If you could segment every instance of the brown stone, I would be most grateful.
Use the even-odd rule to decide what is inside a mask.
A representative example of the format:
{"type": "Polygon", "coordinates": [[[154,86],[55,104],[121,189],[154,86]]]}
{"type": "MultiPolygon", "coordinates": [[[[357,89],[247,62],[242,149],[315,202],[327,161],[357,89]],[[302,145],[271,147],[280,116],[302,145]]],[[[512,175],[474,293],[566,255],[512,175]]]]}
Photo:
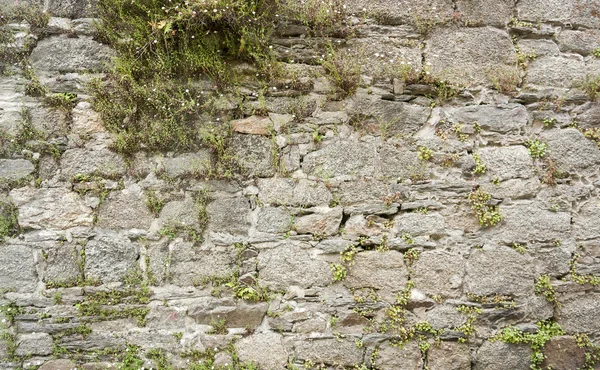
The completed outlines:
{"type": "Polygon", "coordinates": [[[39,369],[40,370],[65,370],[76,369],[77,365],[73,362],[71,360],[65,359],[59,359],[57,360],[51,360],[43,364],[39,369]]]}
{"type": "Polygon", "coordinates": [[[243,119],[235,120],[231,122],[232,130],[236,132],[250,134],[267,136],[272,126],[271,120],[267,117],[251,116],[243,119]]]}
{"type": "Polygon", "coordinates": [[[569,370],[582,368],[586,362],[585,350],[577,345],[575,338],[570,336],[559,336],[552,339],[545,344],[543,351],[545,358],[542,364],[542,369],[565,370],[569,370]]]}

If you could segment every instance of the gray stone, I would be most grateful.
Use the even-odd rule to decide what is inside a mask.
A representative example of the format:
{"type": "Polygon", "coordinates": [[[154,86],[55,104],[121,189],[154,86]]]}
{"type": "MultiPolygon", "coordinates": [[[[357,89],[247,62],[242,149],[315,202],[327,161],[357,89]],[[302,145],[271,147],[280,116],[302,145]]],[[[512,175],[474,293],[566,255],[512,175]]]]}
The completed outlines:
{"type": "Polygon", "coordinates": [[[290,179],[274,178],[270,179],[258,179],[258,186],[260,190],[259,194],[259,198],[262,203],[276,205],[283,205],[307,207],[321,205],[325,205],[330,203],[332,199],[332,195],[322,182],[306,180],[300,180],[296,182],[290,179]]]}
{"type": "Polygon", "coordinates": [[[160,221],[159,222],[161,226],[169,222],[180,222],[184,225],[195,225],[198,221],[198,213],[197,206],[191,196],[187,195],[183,200],[177,200],[166,203],[161,210],[159,217],[160,221]]]}
{"type": "Polygon", "coordinates": [[[433,328],[437,330],[442,329],[453,329],[458,327],[463,324],[466,320],[465,316],[456,309],[456,307],[448,305],[435,305],[432,309],[428,310],[426,314],[427,321],[431,324],[433,328]]]}
{"type": "Polygon", "coordinates": [[[350,289],[367,288],[371,288],[380,290],[380,294],[393,297],[394,293],[403,290],[408,278],[408,271],[404,263],[403,254],[397,251],[377,252],[379,251],[364,251],[355,255],[352,265],[348,269],[347,277],[342,283],[350,289]]]}
{"type": "Polygon", "coordinates": [[[348,0],[347,3],[349,12],[359,17],[368,16],[375,16],[386,24],[396,25],[405,24],[407,20],[412,20],[418,25],[422,23],[423,27],[429,22],[441,21],[439,14],[450,15],[453,10],[453,3],[449,0],[402,0],[398,1],[390,0],[377,0],[373,1],[355,0],[348,0]]]}
{"type": "Polygon", "coordinates": [[[210,167],[210,153],[207,151],[201,151],[196,153],[187,153],[171,158],[165,158],[163,163],[165,172],[170,178],[174,178],[186,176],[196,175],[196,176],[205,174],[210,167]]]}
{"type": "Polygon", "coordinates": [[[578,83],[582,82],[586,74],[586,68],[582,57],[547,56],[538,58],[531,62],[528,68],[528,73],[525,79],[526,85],[547,86],[566,88],[571,88],[578,83]]]}
{"type": "Polygon", "coordinates": [[[27,334],[22,334],[17,337],[17,344],[18,346],[16,352],[17,356],[40,355],[48,355],[52,354],[53,346],[53,341],[51,336],[47,333],[31,333],[27,334]]]}
{"type": "Polygon", "coordinates": [[[584,368],[586,361],[586,351],[577,344],[577,340],[573,337],[565,336],[559,336],[552,338],[546,342],[543,348],[544,359],[541,365],[542,369],[564,370],[579,369],[584,368]]]}
{"type": "Polygon", "coordinates": [[[291,214],[282,207],[264,207],[259,210],[257,223],[256,225],[256,229],[261,232],[274,233],[286,233],[291,229],[293,221],[291,214]]]}
{"type": "Polygon", "coordinates": [[[518,133],[527,126],[530,120],[528,112],[524,106],[516,104],[498,105],[497,106],[489,105],[472,105],[459,108],[450,112],[450,118],[453,123],[470,123],[477,122],[484,131],[490,131],[503,134],[513,134],[518,133]]]}
{"type": "Polygon", "coordinates": [[[60,163],[61,163],[63,178],[69,181],[77,175],[96,175],[106,177],[117,177],[125,174],[126,170],[126,164],[122,157],[106,148],[101,147],[90,150],[77,148],[68,150],[62,155],[60,163]]]}
{"type": "Polygon", "coordinates": [[[117,234],[106,232],[97,236],[86,244],[85,249],[86,256],[84,269],[86,278],[99,280],[105,283],[120,281],[126,274],[136,268],[139,255],[139,251],[138,246],[127,239],[117,234]]]}
{"type": "Polygon", "coordinates": [[[306,216],[298,217],[294,223],[294,229],[300,234],[310,234],[322,236],[328,236],[337,234],[342,219],[343,213],[341,207],[329,208],[321,207],[323,208],[312,208],[317,212],[306,216]]]}
{"type": "Polygon", "coordinates": [[[562,52],[574,52],[583,55],[587,55],[596,49],[600,47],[600,30],[571,30],[565,29],[558,34],[557,37],[558,44],[562,52]]]}
{"type": "Polygon", "coordinates": [[[427,168],[427,163],[419,159],[417,154],[414,150],[404,147],[399,148],[391,145],[383,145],[379,150],[381,170],[381,174],[383,178],[394,179],[399,180],[418,177],[418,178],[426,176],[427,168]]]}
{"type": "Polygon", "coordinates": [[[558,45],[554,42],[550,40],[538,39],[522,39],[518,41],[518,46],[520,50],[524,55],[529,56],[541,57],[546,56],[560,56],[560,51],[558,45]]]}
{"type": "Polygon", "coordinates": [[[106,200],[102,203],[98,209],[98,215],[97,226],[101,228],[112,229],[138,229],[147,230],[155,216],[148,210],[148,208],[145,203],[144,195],[138,185],[133,185],[121,191],[114,191],[110,193],[106,200]]]}
{"type": "Polygon", "coordinates": [[[342,176],[372,176],[376,173],[377,161],[377,155],[376,148],[373,144],[344,141],[334,141],[326,144],[322,149],[310,153],[305,156],[302,163],[302,168],[305,173],[323,178],[342,176]]]}
{"type": "Polygon", "coordinates": [[[530,358],[532,350],[527,344],[509,344],[499,341],[493,342],[485,341],[477,351],[475,356],[473,370],[504,370],[508,369],[517,370],[526,370],[530,369],[530,358]]]}
{"type": "Polygon", "coordinates": [[[31,162],[27,160],[23,159],[17,159],[13,160],[5,159],[0,159],[0,180],[5,181],[17,181],[25,178],[34,172],[35,168],[31,162]]]}
{"type": "Polygon", "coordinates": [[[560,23],[571,26],[584,26],[592,28],[596,28],[600,27],[600,19],[593,15],[594,8],[593,3],[583,2],[576,0],[524,0],[518,2],[516,9],[520,20],[534,22],[532,23],[545,22],[560,23]]]}
{"type": "Polygon", "coordinates": [[[35,70],[42,71],[57,72],[61,73],[95,71],[107,71],[107,64],[114,53],[109,47],[101,44],[88,37],[71,38],[60,36],[51,36],[40,40],[32,52],[30,57],[30,61],[35,70]]]}
{"type": "Polygon", "coordinates": [[[485,182],[481,185],[481,189],[486,192],[493,195],[494,198],[501,199],[509,198],[513,200],[522,199],[530,199],[535,197],[541,189],[542,185],[540,181],[537,177],[535,177],[528,179],[510,179],[497,184],[489,182],[485,182]]]}
{"type": "Polygon", "coordinates": [[[355,343],[347,339],[338,341],[337,339],[319,339],[309,340],[311,339],[300,342],[297,342],[295,346],[295,353],[296,359],[305,361],[309,360],[316,364],[325,363],[323,364],[342,366],[352,366],[356,364],[360,364],[363,360],[362,351],[357,350],[355,343]]]}
{"type": "Polygon", "coordinates": [[[418,370],[422,369],[424,365],[420,349],[418,347],[416,342],[411,341],[400,348],[386,343],[379,348],[378,356],[375,360],[375,364],[378,369],[385,370],[418,370]]]}
{"type": "Polygon", "coordinates": [[[265,137],[257,135],[234,134],[231,139],[230,146],[233,152],[236,156],[237,162],[248,176],[266,177],[273,176],[275,172],[274,164],[275,162],[274,154],[275,148],[273,142],[269,139],[265,137]]]}
{"type": "Polygon", "coordinates": [[[591,200],[583,205],[579,211],[573,216],[573,222],[574,236],[578,239],[591,239],[600,237],[600,224],[598,221],[600,218],[600,202],[597,198],[591,200]]]}
{"type": "Polygon", "coordinates": [[[600,164],[600,149],[591,141],[587,139],[577,130],[573,128],[558,130],[553,130],[542,133],[542,139],[548,146],[547,154],[549,158],[553,160],[557,166],[559,171],[573,171],[600,164]]]}
{"type": "Polygon", "coordinates": [[[516,62],[516,54],[509,35],[505,32],[491,27],[484,27],[480,28],[458,28],[452,29],[440,28],[433,31],[427,43],[425,51],[425,58],[432,63],[430,72],[437,77],[454,83],[471,85],[488,84],[490,72],[497,71],[516,62]]]}
{"type": "Polygon", "coordinates": [[[58,245],[48,249],[44,248],[45,256],[47,256],[44,261],[45,268],[44,271],[43,280],[46,282],[55,281],[53,282],[71,281],[81,276],[81,272],[78,264],[79,258],[78,260],[79,253],[77,248],[74,245],[67,244],[63,245],[58,245]]]}
{"type": "Polygon", "coordinates": [[[247,234],[250,223],[249,219],[250,205],[248,199],[241,197],[236,197],[232,198],[217,198],[210,202],[206,208],[208,214],[210,231],[223,232],[234,234],[247,234]]]}
{"type": "Polygon", "coordinates": [[[284,345],[280,334],[269,332],[264,333],[256,333],[253,335],[237,341],[235,345],[240,361],[245,362],[253,362],[261,368],[268,369],[284,369],[287,362],[289,354],[287,349],[284,345]]]}
{"type": "Polygon", "coordinates": [[[231,121],[230,123],[232,128],[232,131],[247,134],[259,135],[268,136],[273,125],[272,121],[267,117],[252,116],[245,118],[231,121]]]}
{"type": "Polygon", "coordinates": [[[97,6],[97,0],[51,0],[46,3],[49,9],[54,15],[71,18],[81,18],[94,16],[96,12],[97,6]]]}
{"type": "Polygon", "coordinates": [[[428,367],[431,370],[471,370],[471,360],[470,351],[468,345],[443,341],[438,344],[432,345],[427,353],[428,367]]]}
{"type": "Polygon", "coordinates": [[[363,203],[383,203],[383,198],[390,195],[390,186],[383,182],[371,180],[361,179],[360,180],[351,182],[344,182],[339,185],[337,194],[339,198],[339,203],[344,206],[363,203]]]}
{"type": "Polygon", "coordinates": [[[532,159],[527,149],[523,146],[511,146],[509,147],[503,147],[483,148],[478,151],[482,162],[486,165],[487,169],[485,173],[492,177],[496,177],[502,181],[507,179],[518,178],[529,178],[534,176],[534,169],[532,159]]]}
{"type": "Polygon", "coordinates": [[[21,228],[28,229],[65,229],[80,226],[92,226],[93,220],[92,209],[85,205],[84,201],[75,193],[63,188],[32,188],[24,187],[22,188],[14,189],[10,192],[10,196],[15,204],[19,209],[18,221],[21,228]]]}
{"type": "Polygon", "coordinates": [[[538,204],[532,204],[517,204],[510,206],[500,206],[500,212],[503,217],[503,223],[494,227],[491,232],[496,234],[498,238],[507,243],[517,242],[538,241],[553,241],[562,239],[571,231],[571,215],[565,212],[554,212],[542,207],[538,204]]]}
{"type": "Polygon", "coordinates": [[[37,284],[37,276],[33,249],[29,246],[16,244],[9,244],[0,247],[0,286],[7,289],[16,289],[23,292],[33,292],[37,284]]]}
{"type": "Polygon", "coordinates": [[[308,250],[303,249],[299,246],[289,243],[281,243],[275,248],[264,250],[259,253],[258,259],[259,281],[263,284],[278,289],[286,289],[290,286],[299,286],[304,288],[322,286],[328,285],[331,281],[331,274],[330,269],[327,263],[311,256],[308,250]]]}
{"type": "Polygon", "coordinates": [[[224,320],[228,328],[255,328],[260,325],[267,311],[268,304],[264,302],[249,304],[242,300],[236,301],[231,298],[225,298],[219,299],[211,297],[199,298],[197,303],[190,304],[188,308],[187,315],[192,318],[198,323],[206,325],[210,325],[219,320],[224,320]]]}
{"type": "Polygon", "coordinates": [[[428,251],[420,254],[419,258],[413,263],[413,272],[410,279],[415,282],[416,288],[432,296],[437,295],[444,297],[459,297],[461,294],[462,280],[464,275],[466,259],[463,256],[443,251],[428,251]]]}
{"type": "Polygon", "coordinates": [[[509,22],[513,15],[514,0],[495,0],[491,1],[487,0],[458,0],[456,3],[460,16],[460,20],[475,25],[479,25],[506,26],[509,22]]]}
{"type": "Polygon", "coordinates": [[[533,289],[535,274],[531,264],[531,258],[520,254],[509,247],[499,246],[489,247],[485,246],[484,249],[473,252],[467,261],[466,269],[465,288],[465,292],[473,293],[477,295],[484,296],[496,294],[514,296],[525,296],[532,293],[533,289]]]}
{"type": "Polygon", "coordinates": [[[600,309],[600,294],[594,293],[585,293],[581,295],[563,297],[559,297],[559,301],[561,306],[560,312],[557,321],[567,334],[585,333],[596,336],[600,333],[600,323],[597,319],[597,313],[600,309]]]}
{"type": "Polygon", "coordinates": [[[180,286],[188,286],[202,281],[203,278],[216,277],[223,277],[230,276],[233,272],[235,259],[234,250],[230,249],[229,250],[218,247],[213,247],[209,249],[201,248],[195,246],[191,243],[177,239],[170,244],[170,248],[169,258],[165,261],[159,261],[164,264],[166,263],[172,282],[180,286]]]}
{"type": "Polygon", "coordinates": [[[444,216],[438,213],[429,213],[425,214],[418,212],[411,212],[409,213],[402,213],[394,218],[394,229],[400,236],[404,234],[409,234],[413,236],[417,236],[426,235],[432,237],[437,237],[445,235],[447,232],[444,216]]]}
{"type": "Polygon", "coordinates": [[[55,360],[51,360],[46,362],[41,366],[40,366],[38,370],[67,370],[74,369],[78,366],[72,361],[67,359],[57,359],[55,360]]]}

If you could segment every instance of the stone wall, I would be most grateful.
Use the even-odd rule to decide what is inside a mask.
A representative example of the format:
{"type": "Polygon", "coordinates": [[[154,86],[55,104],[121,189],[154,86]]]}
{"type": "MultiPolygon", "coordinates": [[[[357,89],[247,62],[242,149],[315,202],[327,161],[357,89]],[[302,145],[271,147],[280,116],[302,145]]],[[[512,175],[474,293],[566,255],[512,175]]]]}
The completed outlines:
{"type": "Polygon", "coordinates": [[[42,30],[20,22],[5,26],[16,38],[8,48],[26,50],[29,66],[48,91],[78,94],[75,107],[57,111],[25,93],[31,78],[17,64],[5,63],[0,81],[0,123],[3,147],[0,171],[3,193],[0,228],[6,237],[0,248],[1,328],[0,369],[37,368],[47,369],[152,368],[249,368],[251,362],[261,369],[529,369],[531,363],[553,369],[600,368],[593,364],[600,335],[600,149],[600,106],[581,89],[587,76],[599,76],[600,4],[592,0],[348,0],[350,38],[329,40],[340,45],[339,55],[362,55],[363,74],[358,92],[342,100],[331,99],[335,87],[314,61],[319,58],[302,26],[281,26],[273,41],[274,50],[299,74],[302,88],[271,86],[262,103],[251,85],[242,90],[246,104],[240,109],[233,94],[220,96],[226,113],[212,119],[232,127],[228,141],[244,174],[223,181],[199,175],[198,166],[219,159],[207,148],[191,153],[139,153],[127,159],[111,150],[112,137],[91,107],[85,83],[105,72],[113,51],[93,38],[94,5],[83,1],[50,0],[43,3],[53,16],[42,30]],[[442,87],[381,78],[367,71],[405,63],[461,88],[450,100],[435,99],[442,87]],[[227,110],[242,110],[244,118],[227,115],[227,110]],[[260,103],[268,115],[252,114],[260,103]]]}

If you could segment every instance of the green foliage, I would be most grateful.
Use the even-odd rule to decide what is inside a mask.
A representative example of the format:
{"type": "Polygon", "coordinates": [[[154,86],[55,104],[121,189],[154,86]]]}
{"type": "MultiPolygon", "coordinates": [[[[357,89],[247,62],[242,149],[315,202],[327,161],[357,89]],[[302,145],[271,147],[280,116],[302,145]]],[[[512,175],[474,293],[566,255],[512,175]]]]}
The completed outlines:
{"type": "Polygon", "coordinates": [[[564,335],[564,332],[560,326],[556,323],[551,321],[541,321],[537,323],[539,331],[535,333],[525,333],[515,327],[510,326],[505,328],[489,340],[492,341],[502,341],[506,343],[520,344],[522,343],[529,344],[532,350],[531,361],[531,365],[530,366],[532,370],[541,370],[540,366],[544,359],[544,356],[542,350],[546,342],[556,336],[564,335]]]}
{"type": "Polygon", "coordinates": [[[590,53],[595,57],[598,58],[600,58],[600,47],[595,49],[590,53]]]}
{"type": "Polygon", "coordinates": [[[570,277],[571,281],[581,285],[589,284],[593,286],[600,286],[600,276],[591,274],[587,275],[579,274],[577,271],[577,261],[580,257],[579,253],[575,253],[573,257],[569,263],[570,269],[570,277]]]}
{"type": "Polygon", "coordinates": [[[480,157],[481,156],[477,153],[473,153],[472,156],[475,162],[476,166],[475,168],[472,172],[473,175],[480,175],[486,172],[487,171],[487,167],[483,162],[480,157]]]}
{"type": "Polygon", "coordinates": [[[458,327],[456,330],[463,333],[465,337],[459,338],[459,342],[466,342],[470,336],[474,335],[476,331],[474,325],[477,318],[481,313],[481,309],[474,307],[462,305],[456,308],[461,313],[467,316],[467,321],[458,327]]]}
{"type": "Polygon", "coordinates": [[[516,251],[521,254],[525,254],[526,250],[525,246],[516,242],[512,244],[511,248],[515,250],[516,251]]]}
{"type": "Polygon", "coordinates": [[[600,75],[587,75],[582,83],[580,87],[585,91],[591,100],[596,100],[600,95],[600,75]]]}
{"type": "Polygon", "coordinates": [[[70,113],[77,103],[77,95],[73,93],[54,93],[46,96],[44,100],[45,104],[53,108],[61,111],[67,114],[71,114],[70,113]]]}
{"type": "MultiPolygon", "coordinates": [[[[184,233],[190,241],[192,241],[197,245],[201,244],[204,240],[203,234],[208,224],[208,214],[206,208],[210,200],[209,192],[203,191],[195,195],[195,209],[197,217],[197,223],[193,225],[190,225],[178,220],[168,220],[159,231],[161,235],[173,238],[180,233],[184,233]]],[[[156,198],[151,204],[155,211],[162,200],[156,198]]],[[[162,204],[160,208],[162,209],[162,204]]]]}
{"type": "Polygon", "coordinates": [[[584,136],[589,139],[595,142],[598,146],[600,149],[600,128],[596,127],[592,128],[590,128],[583,131],[584,136]]]}
{"type": "Polygon", "coordinates": [[[414,248],[409,248],[404,254],[404,260],[408,266],[412,266],[413,263],[419,258],[420,252],[418,249],[414,248]]]}
{"type": "Polygon", "coordinates": [[[118,370],[137,370],[142,369],[144,365],[144,361],[139,357],[138,353],[139,347],[131,344],[127,344],[125,351],[122,351],[120,358],[121,363],[118,370]]]}
{"type": "Polygon", "coordinates": [[[228,330],[225,319],[222,319],[218,320],[213,320],[210,325],[212,326],[211,330],[208,331],[207,334],[217,334],[224,335],[228,333],[228,330]]]}
{"type": "Polygon", "coordinates": [[[10,236],[14,236],[18,234],[20,229],[18,222],[18,209],[13,205],[9,203],[0,203],[0,241],[10,236]]]}
{"type": "Polygon", "coordinates": [[[145,193],[146,199],[145,203],[149,211],[155,215],[155,218],[159,216],[160,212],[164,206],[164,200],[156,196],[155,192],[148,189],[145,193]]]}
{"type": "Polygon", "coordinates": [[[418,157],[420,160],[427,161],[431,160],[433,154],[431,149],[427,147],[423,146],[419,146],[421,147],[418,147],[418,157]]]}
{"type": "Polygon", "coordinates": [[[550,275],[542,275],[536,280],[535,287],[535,293],[538,295],[542,295],[550,302],[556,305],[559,303],[556,296],[556,292],[555,288],[551,285],[550,280],[550,275]]]}
{"type": "Polygon", "coordinates": [[[25,313],[25,308],[20,306],[17,306],[14,302],[10,302],[10,303],[0,306],[0,311],[6,319],[8,323],[13,324],[14,324],[16,316],[21,315],[25,313]]]}
{"type": "Polygon", "coordinates": [[[468,199],[478,221],[481,226],[486,227],[494,226],[502,220],[502,216],[499,211],[497,206],[490,205],[491,195],[483,191],[481,188],[478,187],[468,194],[468,199]]]}
{"type": "Polygon", "coordinates": [[[529,153],[534,159],[538,159],[542,158],[546,155],[547,145],[536,138],[535,140],[530,140],[525,142],[525,145],[528,149],[529,153]]]}
{"type": "Polygon", "coordinates": [[[333,281],[340,281],[344,280],[347,276],[347,271],[346,267],[340,264],[336,264],[332,263],[330,265],[331,270],[333,274],[333,281]]]}
{"type": "Polygon", "coordinates": [[[331,46],[326,58],[321,63],[328,77],[337,88],[337,97],[342,99],[354,94],[358,88],[360,82],[361,66],[361,54],[340,53],[336,52],[331,46]]]}

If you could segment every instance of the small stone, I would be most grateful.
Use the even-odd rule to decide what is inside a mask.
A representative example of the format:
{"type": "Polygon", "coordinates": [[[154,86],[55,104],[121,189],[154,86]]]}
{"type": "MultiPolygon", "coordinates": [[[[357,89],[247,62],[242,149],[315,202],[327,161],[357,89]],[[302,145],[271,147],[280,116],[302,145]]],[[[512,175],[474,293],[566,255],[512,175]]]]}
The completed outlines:
{"type": "Polygon", "coordinates": [[[237,120],[231,121],[232,131],[240,133],[258,135],[268,136],[272,128],[272,124],[271,120],[267,117],[251,116],[246,118],[237,120]]]}

